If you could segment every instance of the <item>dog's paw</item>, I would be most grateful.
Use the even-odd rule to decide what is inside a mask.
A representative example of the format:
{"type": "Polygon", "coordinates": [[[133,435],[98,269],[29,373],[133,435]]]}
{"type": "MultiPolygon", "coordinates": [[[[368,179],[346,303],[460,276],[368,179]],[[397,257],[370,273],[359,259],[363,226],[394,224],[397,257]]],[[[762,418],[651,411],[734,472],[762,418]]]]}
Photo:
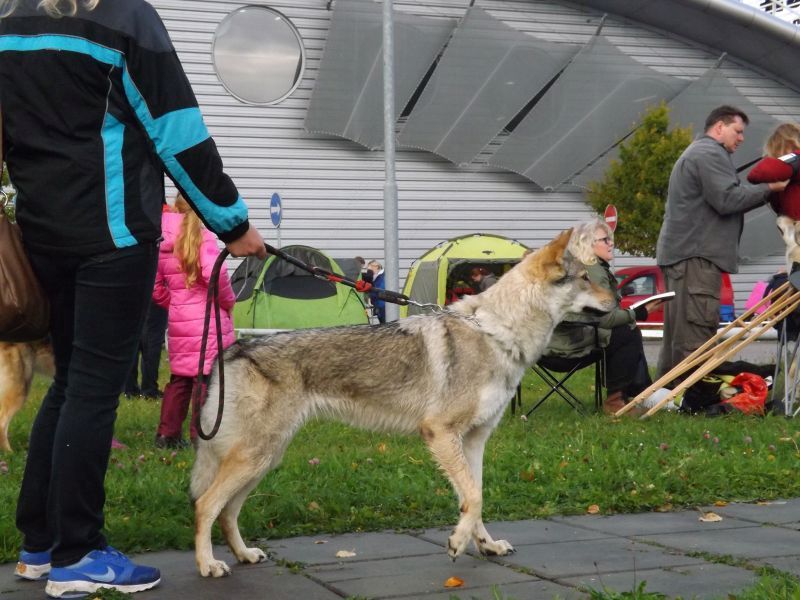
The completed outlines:
{"type": "Polygon", "coordinates": [[[223,577],[231,574],[231,568],[223,561],[217,560],[211,560],[199,565],[198,566],[201,576],[206,577],[210,576],[216,578],[223,577]]]}
{"type": "Polygon", "coordinates": [[[478,543],[478,549],[480,553],[485,556],[503,556],[517,552],[507,540],[493,540],[495,541],[487,542],[483,541],[478,543]]]}
{"type": "Polygon", "coordinates": [[[265,552],[260,549],[261,548],[254,547],[250,548],[247,548],[241,553],[236,556],[239,562],[247,564],[248,563],[253,564],[262,562],[266,560],[266,556],[265,552]]]}
{"type": "Polygon", "coordinates": [[[458,530],[455,530],[452,535],[448,539],[448,554],[453,561],[465,551],[469,541],[469,536],[459,534],[458,530]]]}

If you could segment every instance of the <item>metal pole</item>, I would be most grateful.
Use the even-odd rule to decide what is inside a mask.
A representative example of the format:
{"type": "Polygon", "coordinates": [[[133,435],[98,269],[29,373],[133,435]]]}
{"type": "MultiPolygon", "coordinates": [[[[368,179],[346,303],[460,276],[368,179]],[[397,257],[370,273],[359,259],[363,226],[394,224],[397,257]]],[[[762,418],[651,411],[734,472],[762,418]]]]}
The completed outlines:
{"type": "MultiPolygon", "coordinates": [[[[395,132],[394,71],[393,0],[383,0],[383,82],[384,104],[384,145],[385,167],[384,202],[384,254],[385,258],[384,275],[385,289],[400,291],[399,274],[398,210],[397,186],[395,172],[395,132]]],[[[386,302],[386,322],[397,321],[399,314],[398,305],[386,302]]]]}

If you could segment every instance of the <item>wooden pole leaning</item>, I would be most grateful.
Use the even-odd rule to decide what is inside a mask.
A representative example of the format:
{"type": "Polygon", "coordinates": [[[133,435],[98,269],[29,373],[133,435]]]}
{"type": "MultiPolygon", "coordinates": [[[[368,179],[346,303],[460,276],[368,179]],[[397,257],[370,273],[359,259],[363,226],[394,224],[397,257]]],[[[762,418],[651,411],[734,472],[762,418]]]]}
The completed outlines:
{"type": "MultiPolygon", "coordinates": [[[[783,307],[770,316],[776,317],[772,321],[764,323],[765,319],[760,319],[758,324],[753,320],[753,325],[750,329],[751,335],[740,340],[739,344],[722,353],[718,353],[690,376],[673,389],[669,394],[641,416],[642,419],[652,416],[677,395],[695,383],[729,358],[754,341],[763,333],[793,313],[800,305],[800,290],[782,301],[783,307]]],[[[741,337],[747,332],[740,332],[737,336],[741,337]]]]}
{"type": "Polygon", "coordinates": [[[712,355],[727,349],[754,327],[757,319],[760,324],[779,310],[778,300],[791,286],[786,282],[774,290],[746,312],[727,325],[667,373],[658,379],[617,412],[614,416],[621,416],[636,406],[658,389],[671,382],[698,364],[708,359],[712,355]],[[722,339],[736,327],[741,327],[742,331],[730,337],[721,344],[717,344],[718,340],[722,339]],[[772,303],[770,307],[752,321],[748,321],[759,309],[767,303],[772,303]]]}
{"type": "MultiPolygon", "coordinates": [[[[757,339],[764,333],[793,313],[800,305],[800,291],[796,291],[779,299],[765,311],[728,339],[724,347],[721,343],[717,350],[706,357],[705,363],[697,368],[693,373],[674,388],[663,398],[640,418],[644,419],[653,415],[676,396],[695,383],[729,358],[757,339]]],[[[647,396],[643,393],[636,397],[636,402],[641,403],[647,396]]],[[[698,361],[692,361],[691,365],[696,365],[698,361]]],[[[616,414],[622,414],[621,410],[616,414]]],[[[687,370],[683,368],[682,373],[687,370]]]]}

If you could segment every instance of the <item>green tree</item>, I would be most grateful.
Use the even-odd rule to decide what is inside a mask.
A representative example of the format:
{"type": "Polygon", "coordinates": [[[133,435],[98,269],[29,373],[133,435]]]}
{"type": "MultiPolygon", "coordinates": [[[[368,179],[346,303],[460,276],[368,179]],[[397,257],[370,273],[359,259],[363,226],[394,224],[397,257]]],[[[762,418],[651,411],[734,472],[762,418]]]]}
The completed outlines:
{"type": "Polygon", "coordinates": [[[617,249],[635,256],[655,256],[656,244],[664,214],[669,176],[673,165],[692,139],[691,128],[676,128],[669,132],[669,109],[662,103],[646,113],[641,125],[626,142],[619,145],[619,158],[612,161],[601,181],[591,182],[588,187],[588,203],[601,215],[608,204],[613,204],[618,210],[618,225],[614,236],[617,249]]]}

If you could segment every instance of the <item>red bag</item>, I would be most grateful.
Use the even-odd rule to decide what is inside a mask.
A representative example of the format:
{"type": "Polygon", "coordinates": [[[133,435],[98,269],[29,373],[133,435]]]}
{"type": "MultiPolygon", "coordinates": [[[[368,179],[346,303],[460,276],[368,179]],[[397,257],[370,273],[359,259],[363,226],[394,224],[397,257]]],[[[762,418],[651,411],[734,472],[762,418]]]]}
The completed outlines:
{"type": "Polygon", "coordinates": [[[763,415],[765,411],[765,403],[768,389],[766,381],[761,377],[752,373],[742,372],[733,378],[730,383],[731,386],[742,389],[741,392],[726,400],[722,401],[722,404],[726,404],[746,414],[756,414],[763,415]]]}

